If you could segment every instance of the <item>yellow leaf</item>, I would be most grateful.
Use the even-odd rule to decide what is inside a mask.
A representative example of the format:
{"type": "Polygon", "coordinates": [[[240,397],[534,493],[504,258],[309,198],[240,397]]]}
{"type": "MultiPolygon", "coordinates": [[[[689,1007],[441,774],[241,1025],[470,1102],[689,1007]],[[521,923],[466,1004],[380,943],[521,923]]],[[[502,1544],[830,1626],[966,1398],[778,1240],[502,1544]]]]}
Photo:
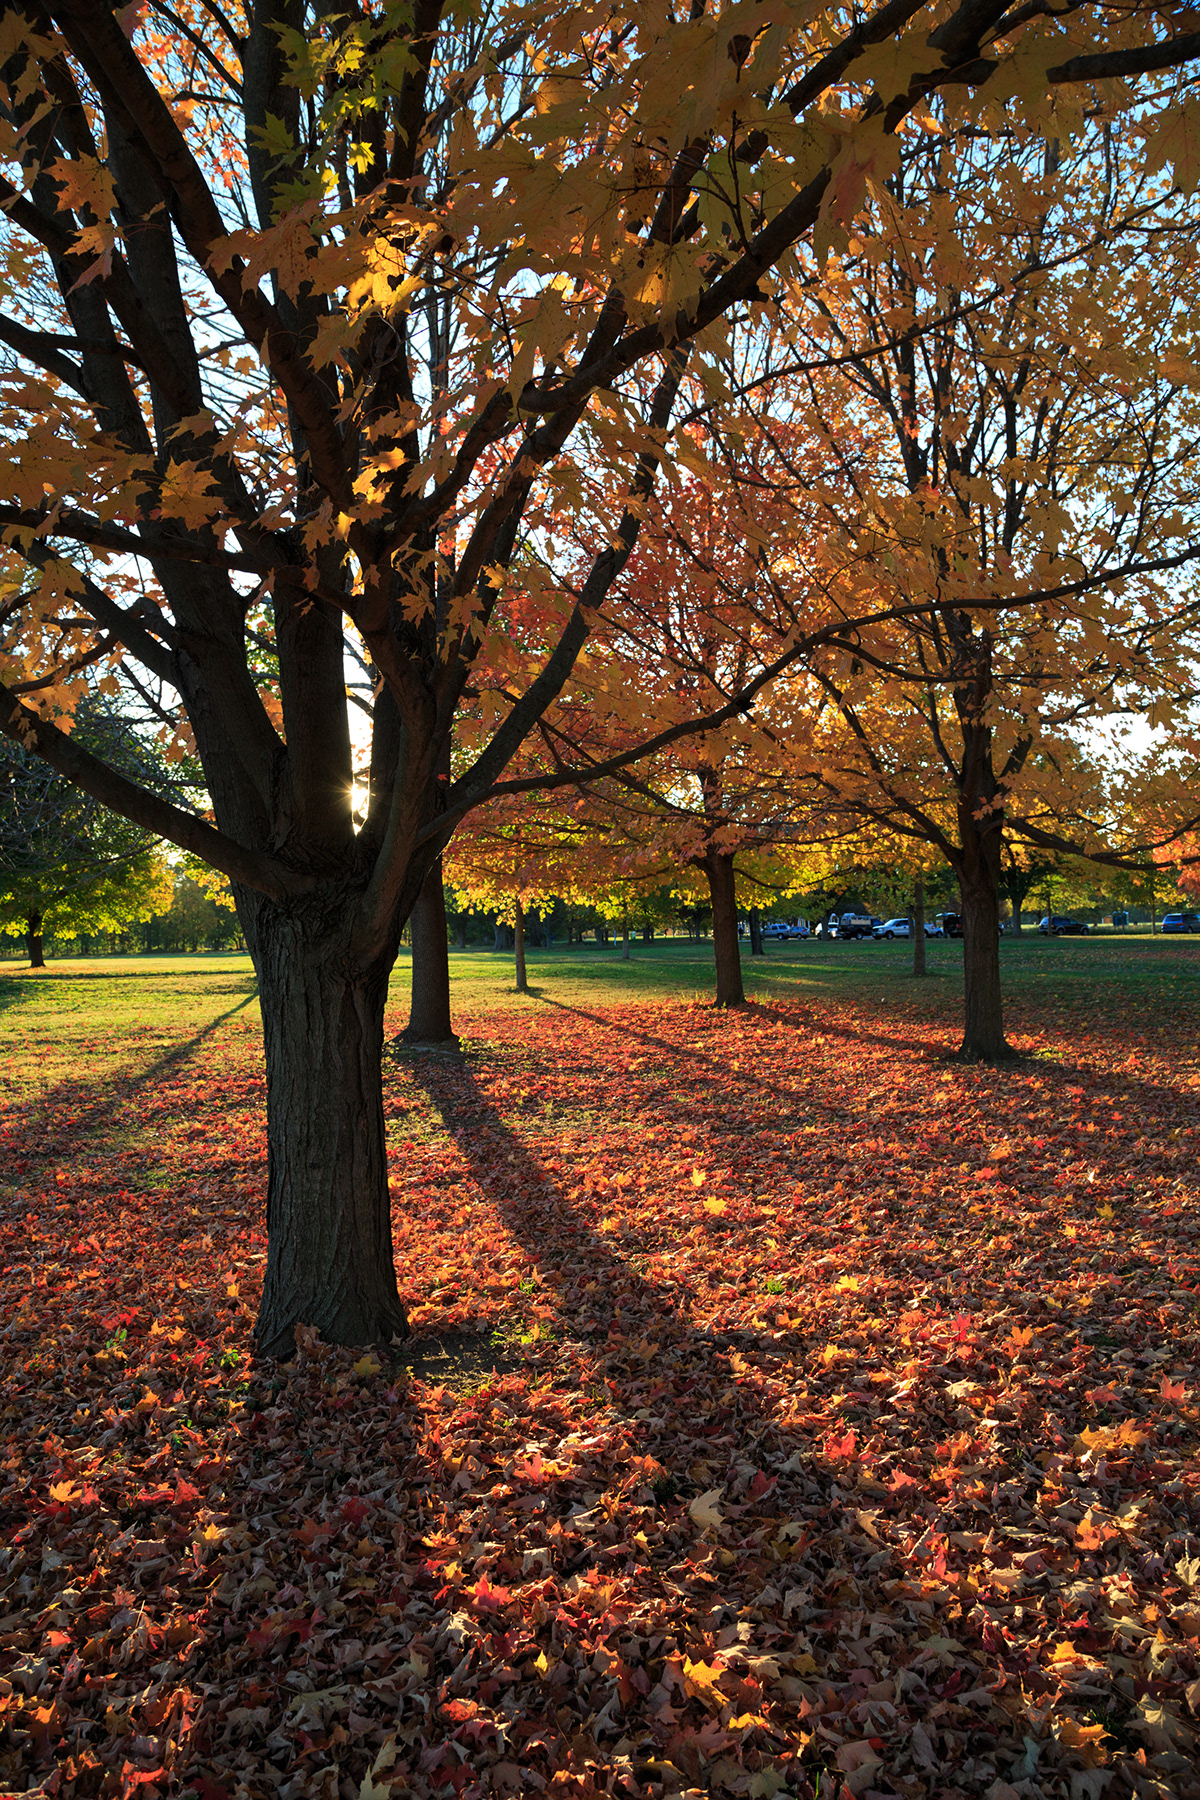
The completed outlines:
{"type": "Polygon", "coordinates": [[[215,495],[212,474],[194,461],[171,461],[163,477],[158,508],[161,515],[177,519],[190,528],[202,527],[215,516],[220,507],[220,497],[215,495]]]}
{"type": "Polygon", "coordinates": [[[1191,101],[1179,106],[1170,106],[1161,114],[1153,130],[1148,134],[1146,148],[1146,172],[1152,175],[1170,163],[1176,184],[1187,192],[1193,192],[1200,183],[1200,104],[1191,101]]]}
{"type": "Polygon", "coordinates": [[[391,1793],[392,1784],[389,1780],[377,1781],[375,1777],[388,1774],[397,1759],[397,1747],[394,1737],[389,1737],[378,1753],[369,1771],[364,1777],[360,1785],[359,1800],[382,1800],[391,1793]]]}
{"type": "Polygon", "coordinates": [[[706,1178],[705,1172],[698,1169],[693,1169],[691,1177],[693,1186],[698,1188],[703,1185],[706,1178]]]}
{"type": "Polygon", "coordinates": [[[727,1702],[727,1697],[722,1693],[717,1684],[719,1676],[724,1672],[723,1668],[715,1663],[695,1662],[685,1656],[683,1667],[683,1680],[689,1694],[700,1698],[715,1711],[719,1711],[727,1702]]]}
{"type": "Polygon", "coordinates": [[[1115,1426],[1085,1428],[1074,1441],[1073,1449],[1078,1453],[1101,1453],[1120,1448],[1135,1448],[1146,1441],[1146,1435],[1133,1420],[1126,1420],[1115,1426]]]}
{"type": "Polygon", "coordinates": [[[718,1503],[723,1493],[723,1488],[717,1487],[706,1491],[689,1504],[689,1514],[693,1521],[703,1529],[714,1529],[722,1523],[724,1515],[718,1503]]]}
{"type": "Polygon", "coordinates": [[[857,1278],[847,1275],[842,1275],[834,1285],[834,1292],[858,1292],[861,1285],[857,1278]]]}
{"type": "Polygon", "coordinates": [[[383,1365],[369,1352],[353,1364],[354,1372],[361,1378],[365,1379],[379,1373],[383,1365]]]}
{"type": "Polygon", "coordinates": [[[937,71],[944,61],[940,53],[929,45],[927,32],[919,27],[899,37],[889,37],[880,44],[869,49],[851,65],[848,74],[850,79],[874,85],[881,99],[885,101],[907,92],[914,75],[937,71]]]}
{"type": "Polygon", "coordinates": [[[721,1216],[726,1212],[728,1203],[723,1199],[717,1198],[708,1198],[703,1202],[705,1211],[712,1216],[721,1216]]]}

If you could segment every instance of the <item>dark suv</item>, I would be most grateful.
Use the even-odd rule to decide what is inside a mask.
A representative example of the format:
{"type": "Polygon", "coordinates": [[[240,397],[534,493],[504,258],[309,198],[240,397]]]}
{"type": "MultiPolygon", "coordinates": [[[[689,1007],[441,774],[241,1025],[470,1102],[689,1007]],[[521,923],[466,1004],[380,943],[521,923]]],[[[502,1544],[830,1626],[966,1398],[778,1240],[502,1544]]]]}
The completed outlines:
{"type": "Polygon", "coordinates": [[[1049,916],[1043,918],[1038,925],[1039,932],[1053,936],[1070,935],[1086,935],[1090,929],[1087,923],[1063,916],[1049,916]]]}
{"type": "Polygon", "coordinates": [[[1167,913],[1162,920],[1161,929],[1164,934],[1185,933],[1200,933],[1200,916],[1193,912],[1167,913]]]}

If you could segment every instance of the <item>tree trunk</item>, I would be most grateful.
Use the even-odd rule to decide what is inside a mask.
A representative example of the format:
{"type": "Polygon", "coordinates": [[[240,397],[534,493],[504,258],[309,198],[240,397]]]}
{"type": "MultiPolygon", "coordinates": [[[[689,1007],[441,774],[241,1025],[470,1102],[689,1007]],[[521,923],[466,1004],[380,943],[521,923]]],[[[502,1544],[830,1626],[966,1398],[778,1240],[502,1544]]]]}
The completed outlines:
{"type": "Polygon", "coordinates": [[[354,965],[337,920],[305,918],[299,909],[286,912],[253,895],[245,907],[247,934],[258,976],[266,1058],[268,1137],[268,1262],[255,1336],[260,1354],[286,1359],[293,1353],[295,1325],[315,1326],[326,1341],[352,1345],[384,1345],[409,1333],[394,1270],[381,1079],[384,1004],[394,954],[383,955],[369,969],[354,965]]]}
{"type": "Polygon", "coordinates": [[[459,949],[464,951],[467,947],[467,928],[466,917],[463,913],[456,916],[455,924],[456,942],[459,949]]]}
{"type": "Polygon", "coordinates": [[[44,948],[42,930],[43,916],[40,912],[27,915],[26,922],[27,929],[25,935],[31,969],[40,969],[45,967],[44,948]]]}
{"type": "Polygon", "coordinates": [[[456,1045],[458,1040],[452,1026],[449,984],[448,938],[441,859],[439,858],[427,875],[409,919],[411,945],[412,984],[410,1018],[401,1040],[406,1045],[435,1047],[456,1045]]]}
{"type": "Polygon", "coordinates": [[[719,1007],[741,1007],[745,1003],[737,925],[734,861],[732,855],[710,851],[702,863],[707,877],[712,905],[714,954],[716,978],[715,1004],[719,1007]]]}
{"type": "Polygon", "coordinates": [[[528,992],[525,953],[525,917],[522,905],[518,897],[515,904],[514,944],[515,958],[515,975],[517,992],[528,992]]]}
{"type": "Polygon", "coordinates": [[[761,913],[758,906],[751,906],[749,914],[749,932],[751,952],[752,956],[760,956],[764,954],[764,942],[762,928],[761,913]]]}
{"type": "Polygon", "coordinates": [[[915,883],[913,908],[911,912],[913,940],[913,977],[923,977],[926,973],[925,897],[923,876],[918,875],[915,883]]]}
{"type": "Polygon", "coordinates": [[[1004,1035],[999,953],[999,832],[994,828],[982,831],[965,807],[959,809],[963,848],[960,878],[964,951],[964,1036],[961,1053],[967,1060],[998,1061],[1014,1054],[1004,1035]]]}
{"type": "Polygon", "coordinates": [[[630,939],[630,926],[627,914],[622,921],[622,960],[631,960],[630,939]]]}

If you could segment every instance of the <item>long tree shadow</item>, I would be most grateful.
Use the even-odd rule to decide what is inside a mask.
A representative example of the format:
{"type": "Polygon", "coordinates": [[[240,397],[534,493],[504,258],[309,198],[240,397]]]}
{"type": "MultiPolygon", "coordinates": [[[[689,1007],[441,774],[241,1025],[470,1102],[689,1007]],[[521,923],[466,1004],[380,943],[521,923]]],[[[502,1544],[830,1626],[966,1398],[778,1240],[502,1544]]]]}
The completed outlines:
{"type": "MultiPolygon", "coordinates": [[[[1109,1188],[1115,1197],[1141,1191],[1148,1196],[1159,1181],[1182,1176],[1181,1149],[1168,1141],[1169,1128],[1193,1124],[1195,1103],[1190,1088],[1165,1086],[1158,1080],[1035,1055],[992,1067],[964,1064],[935,1047],[905,1045],[897,1036],[863,1031],[823,1017],[819,1007],[799,1017],[777,1008],[759,1007],[746,1016],[794,1027],[818,1028],[821,1036],[880,1046],[893,1055],[904,1048],[918,1078],[921,1067],[961,1071],[964,1081],[986,1084],[988,1093],[1017,1107],[1024,1105],[1025,1083],[1011,1078],[1035,1076],[1048,1103],[1048,1115],[1032,1127],[1014,1118],[1007,1129],[1024,1135],[1037,1165],[1026,1168],[1020,1155],[1013,1159],[1008,1210],[1053,1203],[1055,1190],[1070,1182],[1061,1166],[1047,1169],[1045,1141],[1036,1142],[1038,1132],[1082,1125],[1086,1132],[1108,1124],[1101,1115],[1077,1117],[1072,1088],[1082,1089],[1087,1109],[1106,1104],[1137,1119],[1145,1115],[1156,1120],[1153,1137],[1134,1131],[1139,1160],[1136,1180],[1122,1158],[1110,1164],[1100,1136],[1079,1139],[1073,1154],[1082,1158],[1091,1143],[1100,1175],[1085,1178],[1094,1196],[1109,1188]]],[[[670,1077],[676,1087],[700,1094],[715,1072],[732,1092],[769,1095],[777,1107],[766,1133],[787,1124],[794,1115],[823,1118],[826,1141],[843,1126],[856,1127],[855,1085],[863,1070],[850,1070],[850,1093],[798,1091],[758,1071],[733,1070],[725,1055],[712,1055],[694,1041],[679,1042],[632,1025],[625,1015],[608,1015],[544,996],[543,1003],[671,1057],[677,1064],[670,1077]]],[[[956,1133],[931,1143],[928,1116],[918,1120],[891,1119],[889,1128],[920,1154],[926,1173],[957,1204],[965,1143],[956,1133]]],[[[823,1161],[814,1166],[797,1166],[796,1175],[821,1181],[829,1176],[823,1161]]],[[[986,1133],[976,1147],[981,1165],[990,1160],[986,1133]]],[[[993,1117],[993,1136],[1001,1134],[1002,1110],[993,1117]]],[[[779,1153],[795,1155],[795,1147],[779,1141],[779,1153]]],[[[730,1133],[735,1148],[740,1148],[736,1123],[730,1133]]],[[[898,1166],[895,1179],[906,1180],[906,1172],[898,1166]]]]}
{"type": "MultiPolygon", "coordinates": [[[[21,1151],[25,1161],[37,1168],[56,1161],[61,1151],[63,1117],[70,1117],[69,1136],[73,1143],[101,1134],[127,1103],[132,1091],[158,1080],[193,1056],[220,1028],[258,999],[257,979],[252,979],[249,990],[237,1003],[208,1022],[192,1036],[138,1069],[123,1069],[92,1082],[65,1079],[43,1093],[21,1116],[20,1133],[27,1147],[21,1151]]],[[[22,1178],[32,1172],[27,1167],[22,1178]]]]}
{"type": "MultiPolygon", "coordinates": [[[[650,1281],[611,1240],[595,1231],[572,1209],[560,1185],[501,1116],[468,1065],[429,1056],[406,1064],[413,1081],[424,1091],[464,1159],[477,1187],[536,1265],[543,1295],[551,1300],[562,1329],[585,1349],[603,1354],[610,1391],[629,1417],[652,1396],[656,1406],[685,1408],[691,1391],[736,1383],[730,1355],[764,1349],[773,1365],[788,1365],[803,1346],[800,1337],[773,1332],[769,1346],[758,1329],[718,1331],[692,1321],[687,1293],[680,1285],[650,1281]]],[[[739,1389],[718,1421],[693,1421],[680,1437],[713,1436],[717,1424],[735,1426],[744,1446],[755,1443],[767,1425],[769,1412],[755,1389],[739,1389]]]]}
{"type": "MultiPolygon", "coordinates": [[[[915,1044],[899,1035],[858,1029],[822,1015],[818,1006],[810,1011],[789,1010],[757,1001],[738,1017],[800,1030],[818,1029],[821,1037],[877,1046],[892,1053],[903,1049],[915,1065],[951,1066],[966,1075],[1010,1072],[1035,1075],[1058,1085],[1085,1081],[1094,1093],[1139,1104],[1152,1099],[1157,1107],[1167,1095],[1180,1107],[1180,1119],[1192,1120],[1195,1102],[1188,1090],[1166,1087],[1154,1078],[1140,1079],[1125,1073],[1092,1069],[1082,1062],[1070,1061],[1036,1051],[999,1064],[966,1064],[937,1045],[915,1044]]],[[[604,1015],[539,993],[534,995],[544,1004],[575,1015],[610,1032],[719,1071],[727,1086],[769,1093],[794,1104],[798,1097],[795,1090],[773,1081],[760,1071],[733,1071],[724,1057],[708,1054],[694,1042],[678,1043],[632,1026],[623,1015],[604,1015]]],[[[843,1109],[817,1096],[804,1095],[805,1104],[819,1108],[837,1120],[843,1109]]],[[[1026,1028],[1018,1022],[1015,1031],[1026,1028]]],[[[952,1022],[944,1028],[954,1031],[952,1022]]]]}
{"type": "Polygon", "coordinates": [[[573,1212],[558,1185],[490,1100],[467,1062],[415,1056],[408,1065],[413,1079],[425,1092],[483,1194],[539,1266],[554,1289],[560,1288],[559,1271],[586,1272],[596,1284],[596,1300],[577,1309],[570,1322],[572,1330],[586,1339],[607,1331],[623,1312],[645,1319],[676,1320],[680,1315],[678,1303],[669,1293],[649,1282],[573,1212]]]}

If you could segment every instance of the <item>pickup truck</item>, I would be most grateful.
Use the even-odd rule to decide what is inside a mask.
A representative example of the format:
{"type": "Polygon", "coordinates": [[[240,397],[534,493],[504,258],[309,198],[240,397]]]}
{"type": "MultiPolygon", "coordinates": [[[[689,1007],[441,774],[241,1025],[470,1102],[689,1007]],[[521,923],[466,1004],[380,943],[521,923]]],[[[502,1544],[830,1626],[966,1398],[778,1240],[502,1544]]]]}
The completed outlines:
{"type": "Polygon", "coordinates": [[[846,914],[839,919],[837,931],[839,939],[846,941],[859,938],[873,938],[876,921],[870,916],[846,914]]]}

